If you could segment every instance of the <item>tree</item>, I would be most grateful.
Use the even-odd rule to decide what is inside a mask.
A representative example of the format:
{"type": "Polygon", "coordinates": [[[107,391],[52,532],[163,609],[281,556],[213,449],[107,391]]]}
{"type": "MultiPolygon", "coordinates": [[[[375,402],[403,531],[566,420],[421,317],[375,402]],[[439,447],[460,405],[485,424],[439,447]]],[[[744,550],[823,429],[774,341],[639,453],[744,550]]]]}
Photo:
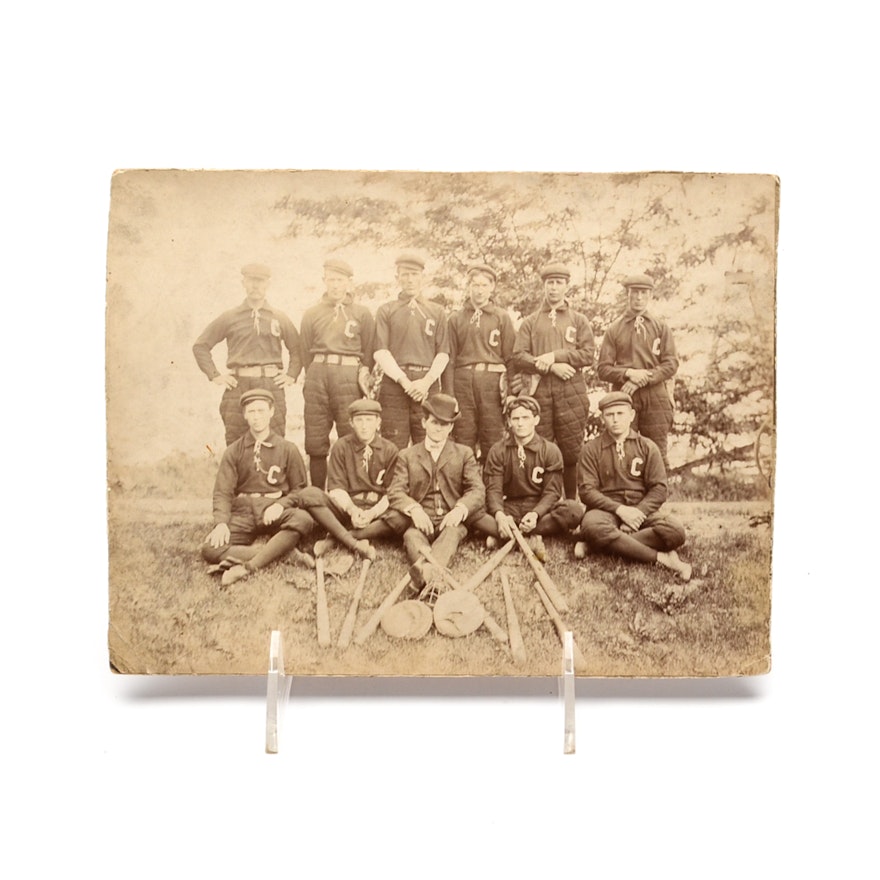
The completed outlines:
{"type": "MultiPolygon", "coordinates": [[[[431,258],[430,282],[445,302],[460,303],[468,262],[488,261],[499,274],[495,300],[521,316],[533,311],[541,300],[540,266],[551,260],[563,260],[573,268],[572,305],[589,315],[599,344],[606,328],[623,309],[622,276],[644,271],[654,279],[657,308],[671,322],[682,359],[676,390],[677,408],[675,431],[688,441],[688,467],[695,461],[724,462],[772,409],[773,369],[772,316],[753,314],[754,291],[769,286],[772,299],[775,235],[775,199],[768,178],[748,179],[742,176],[692,175],[407,174],[361,173],[351,177],[345,192],[319,199],[289,194],[273,206],[285,223],[283,235],[316,237],[336,248],[417,249],[431,258]]],[[[371,298],[394,295],[391,286],[372,283],[366,294],[371,298]]]]}

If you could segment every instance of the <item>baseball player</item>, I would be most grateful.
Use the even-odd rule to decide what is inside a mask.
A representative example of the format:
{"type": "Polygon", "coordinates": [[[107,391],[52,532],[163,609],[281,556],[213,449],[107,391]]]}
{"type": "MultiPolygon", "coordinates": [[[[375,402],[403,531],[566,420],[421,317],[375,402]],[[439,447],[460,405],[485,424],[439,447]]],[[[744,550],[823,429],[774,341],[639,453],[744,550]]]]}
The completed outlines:
{"type": "Polygon", "coordinates": [[[305,451],[309,458],[309,469],[312,486],[324,489],[327,476],[327,456],[330,449],[330,433],[335,423],[338,437],[345,436],[350,430],[348,406],[363,395],[373,362],[374,320],[369,310],[351,300],[353,271],[347,263],[337,258],[324,261],[325,292],[319,302],[304,312],[300,330],[302,362],[306,370],[303,389],[304,401],[305,451]]]}
{"type": "Polygon", "coordinates": [[[509,435],[491,447],[483,469],[487,513],[474,521],[474,529],[488,535],[487,544],[492,550],[499,539],[508,540],[513,537],[511,526],[517,525],[538,557],[544,559],[545,553],[542,536],[556,534],[567,534],[578,526],[586,510],[578,500],[563,499],[563,458],[558,446],[537,434],[536,429],[540,421],[541,407],[534,398],[523,395],[508,400],[505,409],[509,435]]]}
{"type": "Polygon", "coordinates": [[[656,563],[674,572],[683,581],[691,580],[692,566],[681,559],[675,551],[685,542],[685,530],[677,520],[662,513],[661,508],[667,497],[666,472],[656,443],[631,429],[635,414],[630,396],[622,391],[606,394],[598,403],[606,429],[584,444],[579,463],[579,493],[587,511],[581,523],[581,532],[586,540],[575,545],[575,556],[582,559],[590,551],[606,552],[644,563],[656,563]]]}
{"type": "Polygon", "coordinates": [[[461,541],[467,534],[467,526],[484,510],[485,490],[474,454],[468,447],[457,444],[450,439],[453,426],[460,416],[460,409],[456,400],[449,395],[438,393],[428,397],[422,404],[424,440],[400,452],[388,494],[392,510],[387,521],[397,534],[403,536],[405,550],[412,564],[410,572],[417,588],[424,587],[426,580],[431,581],[430,569],[419,552],[420,547],[429,548],[438,563],[444,566],[452,559],[461,541]]]}
{"type": "Polygon", "coordinates": [[[490,301],[496,285],[496,272],[484,262],[470,265],[467,274],[467,296],[462,308],[450,315],[449,322],[450,362],[443,379],[461,407],[462,416],[455,424],[452,435],[455,442],[471,447],[485,465],[485,458],[493,444],[500,440],[504,432],[503,400],[507,385],[507,363],[511,356],[516,335],[511,319],[506,310],[490,301]]]}
{"type": "Polygon", "coordinates": [[[442,306],[425,301],[421,295],[424,271],[424,260],[412,254],[404,254],[396,259],[397,279],[401,288],[397,301],[384,304],[377,309],[374,360],[384,373],[377,397],[382,405],[382,434],[401,449],[424,438],[422,404],[431,393],[440,390],[439,381],[449,361],[449,350],[446,314],[442,306]]]}
{"type": "Polygon", "coordinates": [[[288,555],[313,528],[314,522],[298,501],[297,493],[306,487],[306,472],[302,457],[294,444],[284,440],[271,427],[274,410],[274,393],[267,389],[251,389],[240,396],[243,418],[249,430],[225,449],[215,482],[213,504],[214,525],[201,549],[203,559],[212,564],[211,573],[222,573],[222,585],[227,586],[288,555]],[[254,539],[262,535],[270,536],[265,544],[253,545],[254,539]]]}
{"type": "Polygon", "coordinates": [[[608,327],[600,349],[597,371],[600,380],[611,383],[612,389],[625,391],[632,397],[635,414],[633,429],[654,441],[660,450],[665,466],[668,472],[667,437],[673,423],[673,402],[668,386],[679,365],[671,332],[665,322],[647,312],[654,286],[653,281],[647,274],[628,276],[623,282],[628,298],[628,307],[624,314],[608,327]]]}
{"type": "Polygon", "coordinates": [[[219,410],[225,426],[225,437],[227,446],[249,430],[238,402],[242,393],[254,388],[264,388],[272,392],[274,400],[273,431],[283,438],[286,430],[286,411],[285,388],[295,383],[301,370],[300,339],[293,322],[284,314],[269,304],[265,298],[271,275],[269,267],[258,264],[248,264],[241,271],[246,298],[239,306],[225,312],[209,324],[193,345],[193,352],[198,366],[210,381],[224,388],[219,410]],[[227,372],[221,373],[216,367],[211,354],[212,349],[223,339],[227,344],[227,372]],[[288,366],[286,372],[283,366],[282,345],[288,350],[288,366]]]}
{"type": "Polygon", "coordinates": [[[203,558],[210,564],[209,574],[222,574],[221,583],[225,588],[290,553],[310,533],[316,521],[339,541],[366,558],[375,559],[375,551],[367,541],[359,541],[349,535],[327,507],[327,499],[323,492],[307,485],[305,466],[301,455],[295,445],[283,439],[270,428],[275,403],[273,393],[266,389],[252,389],[241,394],[242,413],[249,430],[225,450],[215,481],[213,501],[214,525],[201,549],[203,558]],[[270,537],[265,544],[253,545],[254,540],[263,534],[270,537]]]}
{"type": "Polygon", "coordinates": [[[592,330],[588,318],[570,307],[566,300],[570,279],[569,269],[561,263],[551,263],[541,270],[544,294],[542,305],[538,310],[524,319],[518,331],[513,358],[516,369],[531,376],[532,395],[540,403],[541,419],[537,427],[538,434],[557,443],[563,458],[563,480],[565,497],[577,499],[577,463],[583,443],[588,414],[587,388],[583,370],[592,366],[595,346],[592,330]]]}
{"type": "Polygon", "coordinates": [[[370,539],[392,537],[396,534],[385,520],[389,507],[388,490],[398,457],[398,448],[379,433],[381,422],[381,405],[377,400],[360,399],[351,403],[348,408],[351,431],[337,440],[330,452],[328,471],[328,493],[338,517],[356,539],[370,539]]]}

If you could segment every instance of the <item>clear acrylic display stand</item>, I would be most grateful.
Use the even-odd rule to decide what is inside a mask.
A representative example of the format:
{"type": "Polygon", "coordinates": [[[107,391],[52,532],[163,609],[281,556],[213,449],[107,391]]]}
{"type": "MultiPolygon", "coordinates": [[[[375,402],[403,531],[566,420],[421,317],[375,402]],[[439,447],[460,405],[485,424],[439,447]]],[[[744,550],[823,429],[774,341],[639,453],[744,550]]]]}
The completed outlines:
{"type": "Polygon", "coordinates": [[[573,633],[567,630],[564,634],[563,645],[562,675],[560,683],[560,691],[564,706],[564,754],[575,754],[575,666],[573,633]]]}
{"type": "MultiPolygon", "coordinates": [[[[272,754],[278,753],[282,717],[289,701],[292,677],[286,675],[284,670],[283,649],[283,641],[280,631],[273,630],[270,637],[269,662],[267,682],[266,737],[266,752],[272,754]]],[[[559,687],[564,707],[564,754],[575,754],[575,656],[573,635],[572,631],[565,631],[563,638],[562,672],[559,687]]]]}
{"type": "Polygon", "coordinates": [[[269,666],[267,680],[266,743],[266,752],[275,755],[278,751],[282,716],[286,708],[290,693],[292,678],[285,674],[283,652],[283,641],[280,631],[273,630],[270,637],[269,666]]]}

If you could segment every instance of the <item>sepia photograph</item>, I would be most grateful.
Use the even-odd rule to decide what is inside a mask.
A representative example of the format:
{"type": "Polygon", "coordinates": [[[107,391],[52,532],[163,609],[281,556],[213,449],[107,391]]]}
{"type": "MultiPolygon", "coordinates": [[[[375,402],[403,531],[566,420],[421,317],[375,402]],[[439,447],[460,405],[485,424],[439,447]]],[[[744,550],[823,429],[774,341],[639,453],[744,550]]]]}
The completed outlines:
{"type": "Polygon", "coordinates": [[[110,667],[117,673],[176,675],[264,674],[271,631],[281,631],[288,674],[326,676],[554,676],[560,672],[564,633],[574,633],[576,675],[587,677],[707,677],[760,675],[769,671],[775,427],[775,302],[779,180],[772,175],[656,172],[622,173],[124,170],[112,177],[107,266],[106,359],[110,667]]]}

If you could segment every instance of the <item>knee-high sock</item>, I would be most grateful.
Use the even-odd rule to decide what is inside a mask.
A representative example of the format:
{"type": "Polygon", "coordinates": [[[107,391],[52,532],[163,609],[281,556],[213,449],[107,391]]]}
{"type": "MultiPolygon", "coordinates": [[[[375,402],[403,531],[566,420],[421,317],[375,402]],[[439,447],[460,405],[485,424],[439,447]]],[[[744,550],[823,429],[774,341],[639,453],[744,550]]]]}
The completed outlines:
{"type": "Polygon", "coordinates": [[[328,507],[319,507],[308,507],[308,512],[316,522],[326,530],[330,536],[349,549],[354,550],[357,539],[348,531],[344,527],[328,507]]]}
{"type": "Polygon", "coordinates": [[[628,537],[631,537],[636,541],[656,551],[662,551],[664,548],[664,543],[653,528],[648,528],[633,533],[628,537]]]}
{"type": "Polygon", "coordinates": [[[627,558],[646,563],[651,563],[656,562],[657,556],[657,551],[644,543],[636,539],[635,535],[622,534],[608,544],[608,550],[613,553],[627,558]]]}
{"type": "Polygon", "coordinates": [[[309,469],[312,486],[323,491],[325,489],[327,476],[327,458],[322,456],[317,455],[309,457],[309,469]]]}
{"type": "Polygon", "coordinates": [[[570,499],[577,500],[578,496],[577,487],[577,462],[564,465],[563,474],[564,493],[566,498],[570,499]]]}
{"type": "Polygon", "coordinates": [[[397,536],[396,533],[388,524],[381,520],[376,520],[361,529],[352,529],[350,533],[356,540],[364,540],[388,538],[393,538],[397,536]]]}
{"type": "Polygon", "coordinates": [[[273,535],[266,543],[260,547],[250,560],[246,564],[249,569],[253,571],[260,569],[290,553],[296,546],[300,539],[300,534],[294,531],[282,530],[273,535]]]}

